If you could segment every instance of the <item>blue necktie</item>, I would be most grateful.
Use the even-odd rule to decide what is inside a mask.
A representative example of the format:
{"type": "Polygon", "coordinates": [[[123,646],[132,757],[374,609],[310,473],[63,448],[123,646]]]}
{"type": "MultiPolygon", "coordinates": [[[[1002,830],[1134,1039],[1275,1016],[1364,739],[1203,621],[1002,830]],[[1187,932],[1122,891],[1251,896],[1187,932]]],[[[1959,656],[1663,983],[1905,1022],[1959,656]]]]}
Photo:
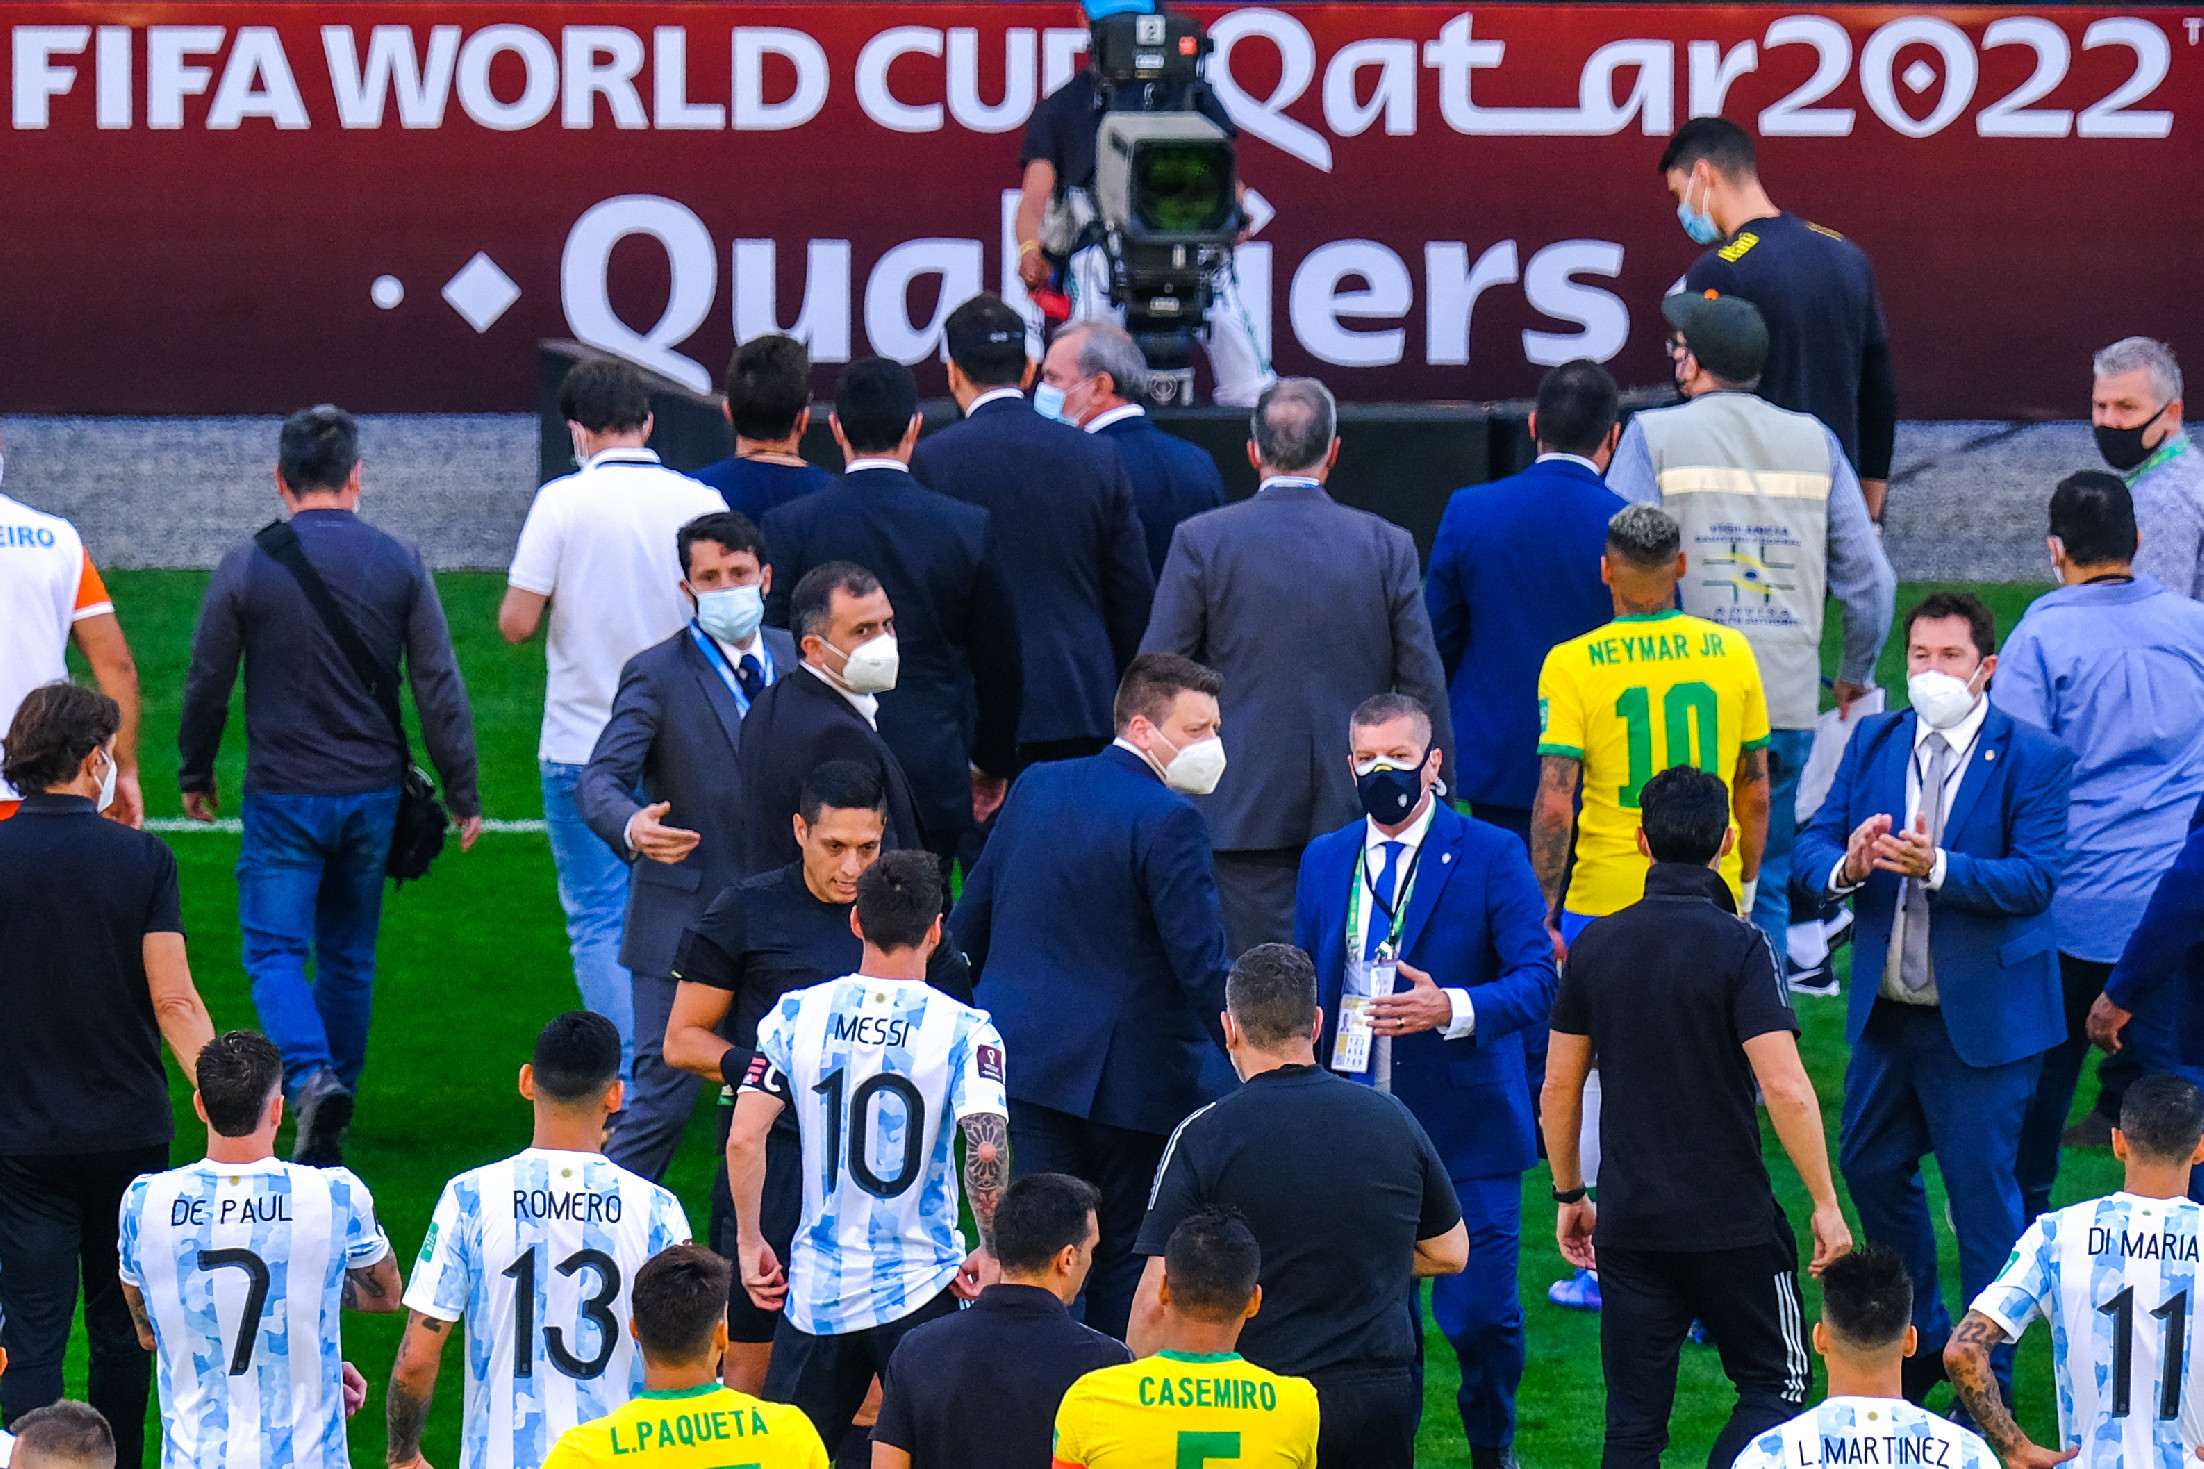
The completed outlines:
{"type": "Polygon", "coordinates": [[[764,688],[763,668],[754,654],[743,654],[736,672],[736,678],[746,700],[754,701],[764,688]]]}
{"type": "Polygon", "coordinates": [[[1367,961],[1375,958],[1382,944],[1390,937],[1391,927],[1390,911],[1395,907],[1395,888],[1398,878],[1399,855],[1405,850],[1405,842],[1389,841],[1383,844],[1384,860],[1374,888],[1374,900],[1368,915],[1364,957],[1367,961]]]}

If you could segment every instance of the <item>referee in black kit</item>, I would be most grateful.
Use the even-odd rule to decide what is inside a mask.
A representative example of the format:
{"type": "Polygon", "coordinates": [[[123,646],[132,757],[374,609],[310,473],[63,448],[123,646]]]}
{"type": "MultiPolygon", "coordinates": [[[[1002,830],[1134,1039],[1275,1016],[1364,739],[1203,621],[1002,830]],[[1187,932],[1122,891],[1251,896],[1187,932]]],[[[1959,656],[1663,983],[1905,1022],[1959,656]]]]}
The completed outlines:
{"type": "Polygon", "coordinates": [[[1742,297],[1758,307],[1767,325],[1769,349],[1756,392],[1776,406],[1813,415],[1835,433],[1859,477],[1871,516],[1881,524],[1893,451],[1897,398],[1885,325],[1871,264],[1859,246],[1835,231],[1776,207],[1759,181],[1754,140],[1740,125],[1718,116],[1687,121],[1672,137],[1658,163],[1688,236],[1708,248],[1684,276],[1686,290],[1742,297]]]}

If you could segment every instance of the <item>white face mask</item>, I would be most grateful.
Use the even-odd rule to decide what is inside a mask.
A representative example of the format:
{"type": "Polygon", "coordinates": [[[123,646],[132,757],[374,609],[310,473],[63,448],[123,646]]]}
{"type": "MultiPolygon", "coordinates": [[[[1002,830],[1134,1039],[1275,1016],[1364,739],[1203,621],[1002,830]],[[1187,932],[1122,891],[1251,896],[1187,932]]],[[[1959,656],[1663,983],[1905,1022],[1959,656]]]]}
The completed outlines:
{"type": "MultiPolygon", "coordinates": [[[[1182,794],[1206,796],[1214,791],[1228,763],[1220,737],[1212,736],[1179,749],[1174,747],[1174,756],[1162,769],[1162,777],[1167,787],[1182,794]]],[[[1170,747],[1171,742],[1157,732],[1151,738],[1170,747]]]]}
{"type": "Polygon", "coordinates": [[[845,655],[834,649],[844,660],[840,681],[853,692],[875,694],[893,690],[898,682],[900,660],[898,640],[893,633],[881,633],[845,655]]]}
{"type": "Polygon", "coordinates": [[[1972,679],[1964,680],[1939,670],[1928,670],[1909,676],[1908,693],[1912,707],[1931,727],[1939,730],[1951,728],[1964,719],[1974,707],[1979,695],[1972,679]]]}
{"type": "Polygon", "coordinates": [[[96,801],[95,810],[102,812],[108,810],[115,802],[119,767],[112,748],[102,750],[106,767],[101,779],[100,791],[96,801]]]}

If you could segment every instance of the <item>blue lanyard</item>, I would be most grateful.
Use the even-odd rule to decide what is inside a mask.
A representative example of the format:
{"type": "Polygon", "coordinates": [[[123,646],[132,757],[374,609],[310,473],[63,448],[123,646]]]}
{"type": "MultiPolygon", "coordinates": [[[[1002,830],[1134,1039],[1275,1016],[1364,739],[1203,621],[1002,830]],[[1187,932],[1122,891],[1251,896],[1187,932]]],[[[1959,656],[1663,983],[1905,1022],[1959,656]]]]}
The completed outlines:
{"type": "MultiPolygon", "coordinates": [[[[744,694],[734,668],[719,645],[692,620],[688,627],[689,634],[726,686],[741,713],[746,716],[751,706],[751,700],[744,694]]],[[[769,648],[761,638],[756,655],[761,668],[761,687],[770,685],[774,680],[774,662],[769,648]]]]}

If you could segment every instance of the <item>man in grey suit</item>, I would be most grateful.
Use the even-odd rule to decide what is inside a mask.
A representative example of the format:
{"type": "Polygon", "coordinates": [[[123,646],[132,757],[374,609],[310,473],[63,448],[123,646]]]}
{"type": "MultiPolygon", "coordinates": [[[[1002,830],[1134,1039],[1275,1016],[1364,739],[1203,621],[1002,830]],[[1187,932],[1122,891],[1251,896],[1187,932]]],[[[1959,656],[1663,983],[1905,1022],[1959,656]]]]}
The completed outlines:
{"type": "Polygon", "coordinates": [[[1292,942],[1296,879],[1303,849],[1315,835],[1337,829],[1362,813],[1354,776],[1338,753],[1354,708],[1374,693],[1403,692],[1434,712],[1434,741],[1445,753],[1444,774],[1450,778],[1454,744],[1444,675],[1421,592],[1418,556],[1409,532],[1377,516],[1337,504],[1324,488],[1339,453],[1336,404],[1315,378],[1282,379],[1264,390],[1253,413],[1249,456],[1262,480],[1254,498],[1195,516],[1179,525],[1164,565],[1142,651],[1181,652],[1222,675],[1225,770],[1212,795],[1199,799],[1216,849],[1217,881],[1229,946],[1234,954],[1264,942],[1292,942]]]}
{"type": "Polygon", "coordinates": [[[723,511],[700,516],[681,527],[676,542],[694,617],[680,632],[636,655],[624,666],[612,710],[577,786],[577,807],[590,828],[632,867],[620,962],[633,975],[634,1080],[605,1152],[614,1161],[653,1180],[663,1175],[699,1092],[698,1079],[667,1064],[662,1050],[677,984],[671,976],[678,937],[721,889],[742,879],[741,811],[735,763],[742,723],[757,695],[799,662],[788,632],[760,626],[771,573],[760,532],[745,516],[723,511]]]}

